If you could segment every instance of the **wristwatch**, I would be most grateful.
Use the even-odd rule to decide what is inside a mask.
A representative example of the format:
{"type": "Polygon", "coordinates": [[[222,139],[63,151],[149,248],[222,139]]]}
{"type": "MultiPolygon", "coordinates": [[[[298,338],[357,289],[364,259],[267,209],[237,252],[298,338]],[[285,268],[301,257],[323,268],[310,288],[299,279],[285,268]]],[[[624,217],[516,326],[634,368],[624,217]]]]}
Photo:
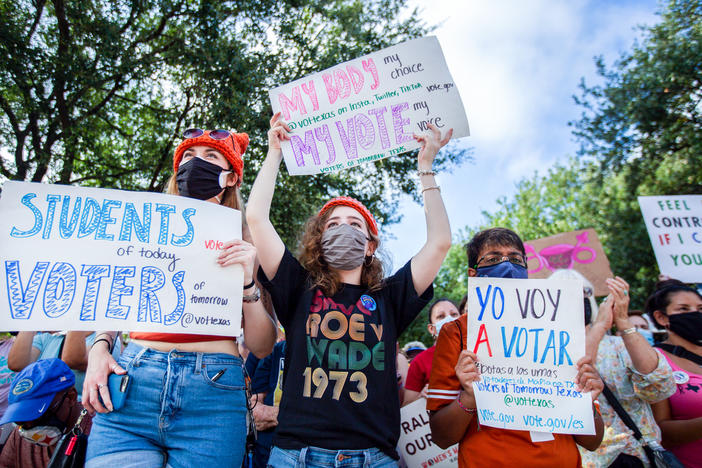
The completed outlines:
{"type": "Polygon", "coordinates": [[[253,303],[257,302],[260,298],[260,291],[258,287],[259,286],[256,286],[253,293],[249,295],[244,295],[242,299],[243,303],[253,303]]]}

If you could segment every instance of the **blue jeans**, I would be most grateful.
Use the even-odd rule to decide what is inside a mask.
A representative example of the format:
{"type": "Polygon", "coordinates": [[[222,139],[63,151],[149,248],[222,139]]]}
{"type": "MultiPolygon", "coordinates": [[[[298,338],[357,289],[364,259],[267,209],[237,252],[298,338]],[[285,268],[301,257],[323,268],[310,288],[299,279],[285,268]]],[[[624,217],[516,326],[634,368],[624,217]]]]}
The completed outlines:
{"type": "Polygon", "coordinates": [[[105,414],[97,414],[94,419],[88,443],[86,468],[106,467],[153,468],[166,466],[174,468],[211,467],[240,467],[243,459],[246,433],[246,398],[241,358],[226,354],[181,352],[174,350],[168,353],[160,352],[131,343],[120,356],[119,364],[128,371],[130,379],[126,402],[120,410],[105,414]],[[215,382],[211,378],[224,370],[215,382]]]}
{"type": "Polygon", "coordinates": [[[398,466],[396,461],[378,449],[374,448],[362,450],[331,450],[314,447],[306,447],[300,450],[282,449],[278,447],[273,447],[268,462],[268,467],[279,468],[285,467],[304,468],[326,468],[330,467],[367,468],[386,468],[398,466]]]}

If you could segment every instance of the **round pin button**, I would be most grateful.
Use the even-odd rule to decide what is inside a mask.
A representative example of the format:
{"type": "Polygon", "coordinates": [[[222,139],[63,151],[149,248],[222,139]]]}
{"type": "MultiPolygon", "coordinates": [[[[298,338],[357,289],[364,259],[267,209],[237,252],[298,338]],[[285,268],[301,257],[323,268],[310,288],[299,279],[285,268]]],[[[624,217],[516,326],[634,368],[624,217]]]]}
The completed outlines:
{"type": "Polygon", "coordinates": [[[362,295],[360,299],[362,306],[369,311],[374,311],[377,307],[376,303],[374,299],[368,295],[362,295]]]}
{"type": "Polygon", "coordinates": [[[673,374],[674,379],[677,385],[678,384],[684,384],[688,382],[690,378],[688,374],[682,371],[674,371],[673,374]]]}

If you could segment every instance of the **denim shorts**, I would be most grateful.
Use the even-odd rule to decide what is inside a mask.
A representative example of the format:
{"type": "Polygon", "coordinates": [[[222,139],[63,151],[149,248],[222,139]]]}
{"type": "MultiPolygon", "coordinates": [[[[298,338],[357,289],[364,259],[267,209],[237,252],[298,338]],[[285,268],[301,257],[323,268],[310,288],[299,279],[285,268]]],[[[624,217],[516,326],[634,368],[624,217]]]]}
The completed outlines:
{"type": "Polygon", "coordinates": [[[164,467],[181,468],[226,466],[239,467],[243,461],[246,433],[246,397],[241,358],[227,354],[182,352],[174,350],[164,353],[130,343],[119,358],[119,364],[128,371],[130,378],[125,405],[119,410],[104,414],[98,414],[94,417],[88,445],[86,468],[110,467],[147,468],[164,467]],[[218,373],[219,379],[211,380],[218,373]]]}
{"type": "Polygon", "coordinates": [[[268,462],[268,467],[279,468],[288,467],[293,468],[320,468],[337,467],[360,468],[389,468],[398,466],[396,461],[378,449],[374,448],[361,450],[331,450],[315,447],[306,447],[300,450],[292,449],[282,449],[278,447],[273,447],[268,462]]]}

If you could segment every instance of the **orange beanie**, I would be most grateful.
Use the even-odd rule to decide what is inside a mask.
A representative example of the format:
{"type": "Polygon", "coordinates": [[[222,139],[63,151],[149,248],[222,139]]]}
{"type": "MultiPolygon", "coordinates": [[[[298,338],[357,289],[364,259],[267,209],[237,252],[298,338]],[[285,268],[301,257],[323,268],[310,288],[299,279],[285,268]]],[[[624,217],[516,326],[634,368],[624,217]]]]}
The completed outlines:
{"type": "Polygon", "coordinates": [[[216,140],[209,137],[210,131],[208,130],[200,137],[184,139],[176,149],[174,154],[173,163],[173,168],[176,174],[184,153],[189,148],[195,146],[205,146],[213,148],[222,153],[232,166],[232,170],[238,175],[240,182],[243,175],[243,162],[242,155],[246,150],[250,139],[246,133],[231,133],[230,136],[222,140],[216,140]]]}
{"type": "Polygon", "coordinates": [[[355,209],[362,215],[366,222],[371,233],[377,236],[378,234],[378,229],[376,221],[370,211],[359,201],[351,197],[345,196],[341,196],[332,199],[327,202],[318,213],[320,217],[323,213],[336,206],[347,206],[355,209]]]}

